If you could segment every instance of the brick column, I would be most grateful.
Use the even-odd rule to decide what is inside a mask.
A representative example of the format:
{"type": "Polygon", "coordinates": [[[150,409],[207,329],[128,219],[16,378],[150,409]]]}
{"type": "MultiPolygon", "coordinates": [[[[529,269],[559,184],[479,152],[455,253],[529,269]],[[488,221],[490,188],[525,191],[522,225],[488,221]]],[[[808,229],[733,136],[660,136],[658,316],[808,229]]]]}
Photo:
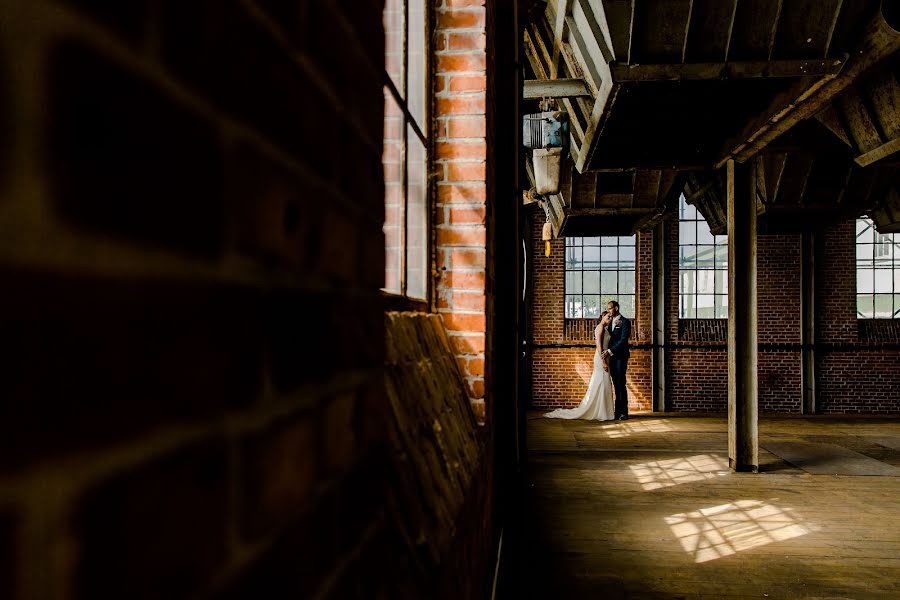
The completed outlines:
{"type": "Polygon", "coordinates": [[[435,47],[434,105],[435,173],[437,181],[436,234],[436,284],[437,310],[442,315],[452,340],[458,363],[467,382],[474,408],[480,420],[484,419],[484,358],[486,323],[485,312],[486,222],[486,92],[485,11],[484,0],[436,0],[436,32],[432,39],[435,47]]]}

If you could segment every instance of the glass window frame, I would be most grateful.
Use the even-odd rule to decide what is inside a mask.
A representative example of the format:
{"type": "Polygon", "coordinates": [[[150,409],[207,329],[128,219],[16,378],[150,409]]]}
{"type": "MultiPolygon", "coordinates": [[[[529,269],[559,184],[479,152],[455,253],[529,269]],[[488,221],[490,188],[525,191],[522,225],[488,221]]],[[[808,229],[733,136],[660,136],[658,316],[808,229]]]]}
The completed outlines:
{"type": "MultiPolygon", "coordinates": [[[[410,57],[410,0],[397,0],[403,4],[403,55],[399,88],[390,74],[386,64],[383,72],[384,82],[385,103],[392,99],[402,116],[400,129],[401,181],[402,202],[400,219],[401,227],[399,247],[402,248],[399,269],[399,289],[387,289],[382,286],[382,294],[387,298],[389,307],[403,307],[428,310],[433,296],[433,283],[430,276],[432,263],[433,241],[432,225],[433,199],[432,179],[430,175],[433,154],[431,140],[424,125],[430,122],[431,114],[432,78],[433,66],[429,31],[432,17],[432,9],[429,2],[422,2],[424,32],[422,53],[423,85],[423,116],[421,124],[414,116],[409,107],[410,57]],[[424,285],[424,297],[409,294],[409,256],[410,202],[409,198],[410,180],[410,144],[420,144],[424,161],[422,168],[424,175],[423,189],[424,231],[422,236],[424,244],[424,258],[420,267],[424,285]]],[[[385,276],[389,267],[385,264],[385,276]]]]}
{"type": "Polygon", "coordinates": [[[708,238],[700,240],[701,223],[708,229],[708,224],[703,216],[695,206],[687,204],[685,197],[682,193],[679,198],[678,239],[678,320],[728,320],[728,235],[714,235],[710,233],[708,238]],[[700,297],[712,300],[713,316],[698,316],[700,297]],[[700,266],[700,248],[711,249],[712,255],[712,266],[700,266]],[[705,280],[711,281],[711,292],[707,291],[701,292],[701,274],[705,280]],[[692,292],[685,292],[684,288],[686,278],[695,282],[692,292]],[[690,312],[686,312],[686,298],[692,299],[690,312]],[[693,266],[686,267],[686,258],[693,257],[693,266]],[[720,256],[724,256],[724,266],[720,266],[720,256]],[[724,309],[724,314],[720,312],[720,308],[724,309]]]}
{"type": "MultiPolygon", "coordinates": [[[[573,236],[565,238],[563,297],[565,321],[596,320],[609,300],[616,299],[622,306],[629,307],[628,303],[621,302],[623,297],[631,297],[630,307],[632,312],[637,313],[637,235],[631,236],[573,236]],[[585,296],[592,297],[596,296],[598,300],[597,316],[584,316],[585,296]],[[604,274],[608,276],[615,273],[616,291],[612,296],[603,289],[604,274]],[[597,283],[597,293],[589,293],[585,291],[585,273],[592,274],[596,273],[596,277],[592,277],[597,283]],[[596,250],[597,260],[597,267],[586,268],[584,259],[585,249],[592,251],[596,250]],[[623,268],[621,248],[629,248],[634,252],[630,267],[623,268]],[[622,273],[631,276],[632,290],[627,293],[621,292],[619,288],[623,278],[622,273]],[[570,298],[580,297],[580,317],[569,312],[570,298]],[[604,268],[603,254],[605,249],[610,256],[615,248],[615,266],[604,268]],[[582,256],[579,266],[570,265],[569,254],[582,256]],[[578,279],[578,292],[570,288],[570,281],[573,277],[578,279]],[[629,239],[630,243],[623,243],[623,238],[629,239]]],[[[623,311],[629,318],[634,318],[634,314],[629,315],[623,311]]]]}
{"type": "Polygon", "coordinates": [[[881,234],[877,232],[873,221],[865,215],[854,220],[854,254],[856,279],[855,302],[857,321],[889,321],[900,320],[900,234],[881,234]],[[876,305],[879,298],[883,301],[888,296],[890,300],[889,316],[878,316],[876,305]],[[878,285],[877,273],[887,273],[886,279],[890,290],[878,285]],[[859,309],[864,303],[870,308],[870,312],[864,313],[859,309]]]}

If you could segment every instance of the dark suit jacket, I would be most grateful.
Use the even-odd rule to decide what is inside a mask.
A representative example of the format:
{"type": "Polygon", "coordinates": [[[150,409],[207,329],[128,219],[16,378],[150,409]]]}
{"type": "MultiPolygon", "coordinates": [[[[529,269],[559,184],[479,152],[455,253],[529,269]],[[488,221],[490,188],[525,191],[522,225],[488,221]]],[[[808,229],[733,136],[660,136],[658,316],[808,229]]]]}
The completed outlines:
{"type": "Polygon", "coordinates": [[[610,334],[609,350],[612,352],[614,358],[627,360],[630,355],[630,346],[629,341],[631,330],[630,321],[622,315],[618,326],[614,331],[612,322],[608,327],[610,334]]]}

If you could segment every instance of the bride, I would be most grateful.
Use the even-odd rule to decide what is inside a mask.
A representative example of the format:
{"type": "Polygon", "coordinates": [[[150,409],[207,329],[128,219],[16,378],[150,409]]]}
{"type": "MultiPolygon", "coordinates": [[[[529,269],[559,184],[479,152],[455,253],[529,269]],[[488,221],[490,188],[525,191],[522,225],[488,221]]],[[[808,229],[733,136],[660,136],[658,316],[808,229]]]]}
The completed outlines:
{"type": "Polygon", "coordinates": [[[609,372],[607,361],[600,356],[608,348],[610,336],[608,326],[611,321],[611,317],[608,312],[604,312],[594,332],[595,337],[596,349],[593,359],[593,370],[588,389],[579,406],[571,409],[557,409],[544,415],[550,418],[596,420],[614,420],[613,386],[609,372]]]}

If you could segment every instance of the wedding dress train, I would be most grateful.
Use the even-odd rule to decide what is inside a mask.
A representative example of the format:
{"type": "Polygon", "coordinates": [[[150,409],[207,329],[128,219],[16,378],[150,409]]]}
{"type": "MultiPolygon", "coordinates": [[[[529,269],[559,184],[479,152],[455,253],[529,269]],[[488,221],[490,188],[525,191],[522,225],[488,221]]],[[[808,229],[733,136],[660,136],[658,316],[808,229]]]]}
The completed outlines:
{"type": "MultiPolygon", "coordinates": [[[[593,370],[587,391],[579,405],[570,409],[557,409],[544,415],[549,418],[595,420],[614,420],[613,384],[609,372],[604,370],[599,351],[595,351],[593,359],[593,370]]],[[[605,350],[608,346],[609,334],[604,328],[601,348],[605,350]]],[[[595,332],[595,337],[599,332],[595,332]]]]}

